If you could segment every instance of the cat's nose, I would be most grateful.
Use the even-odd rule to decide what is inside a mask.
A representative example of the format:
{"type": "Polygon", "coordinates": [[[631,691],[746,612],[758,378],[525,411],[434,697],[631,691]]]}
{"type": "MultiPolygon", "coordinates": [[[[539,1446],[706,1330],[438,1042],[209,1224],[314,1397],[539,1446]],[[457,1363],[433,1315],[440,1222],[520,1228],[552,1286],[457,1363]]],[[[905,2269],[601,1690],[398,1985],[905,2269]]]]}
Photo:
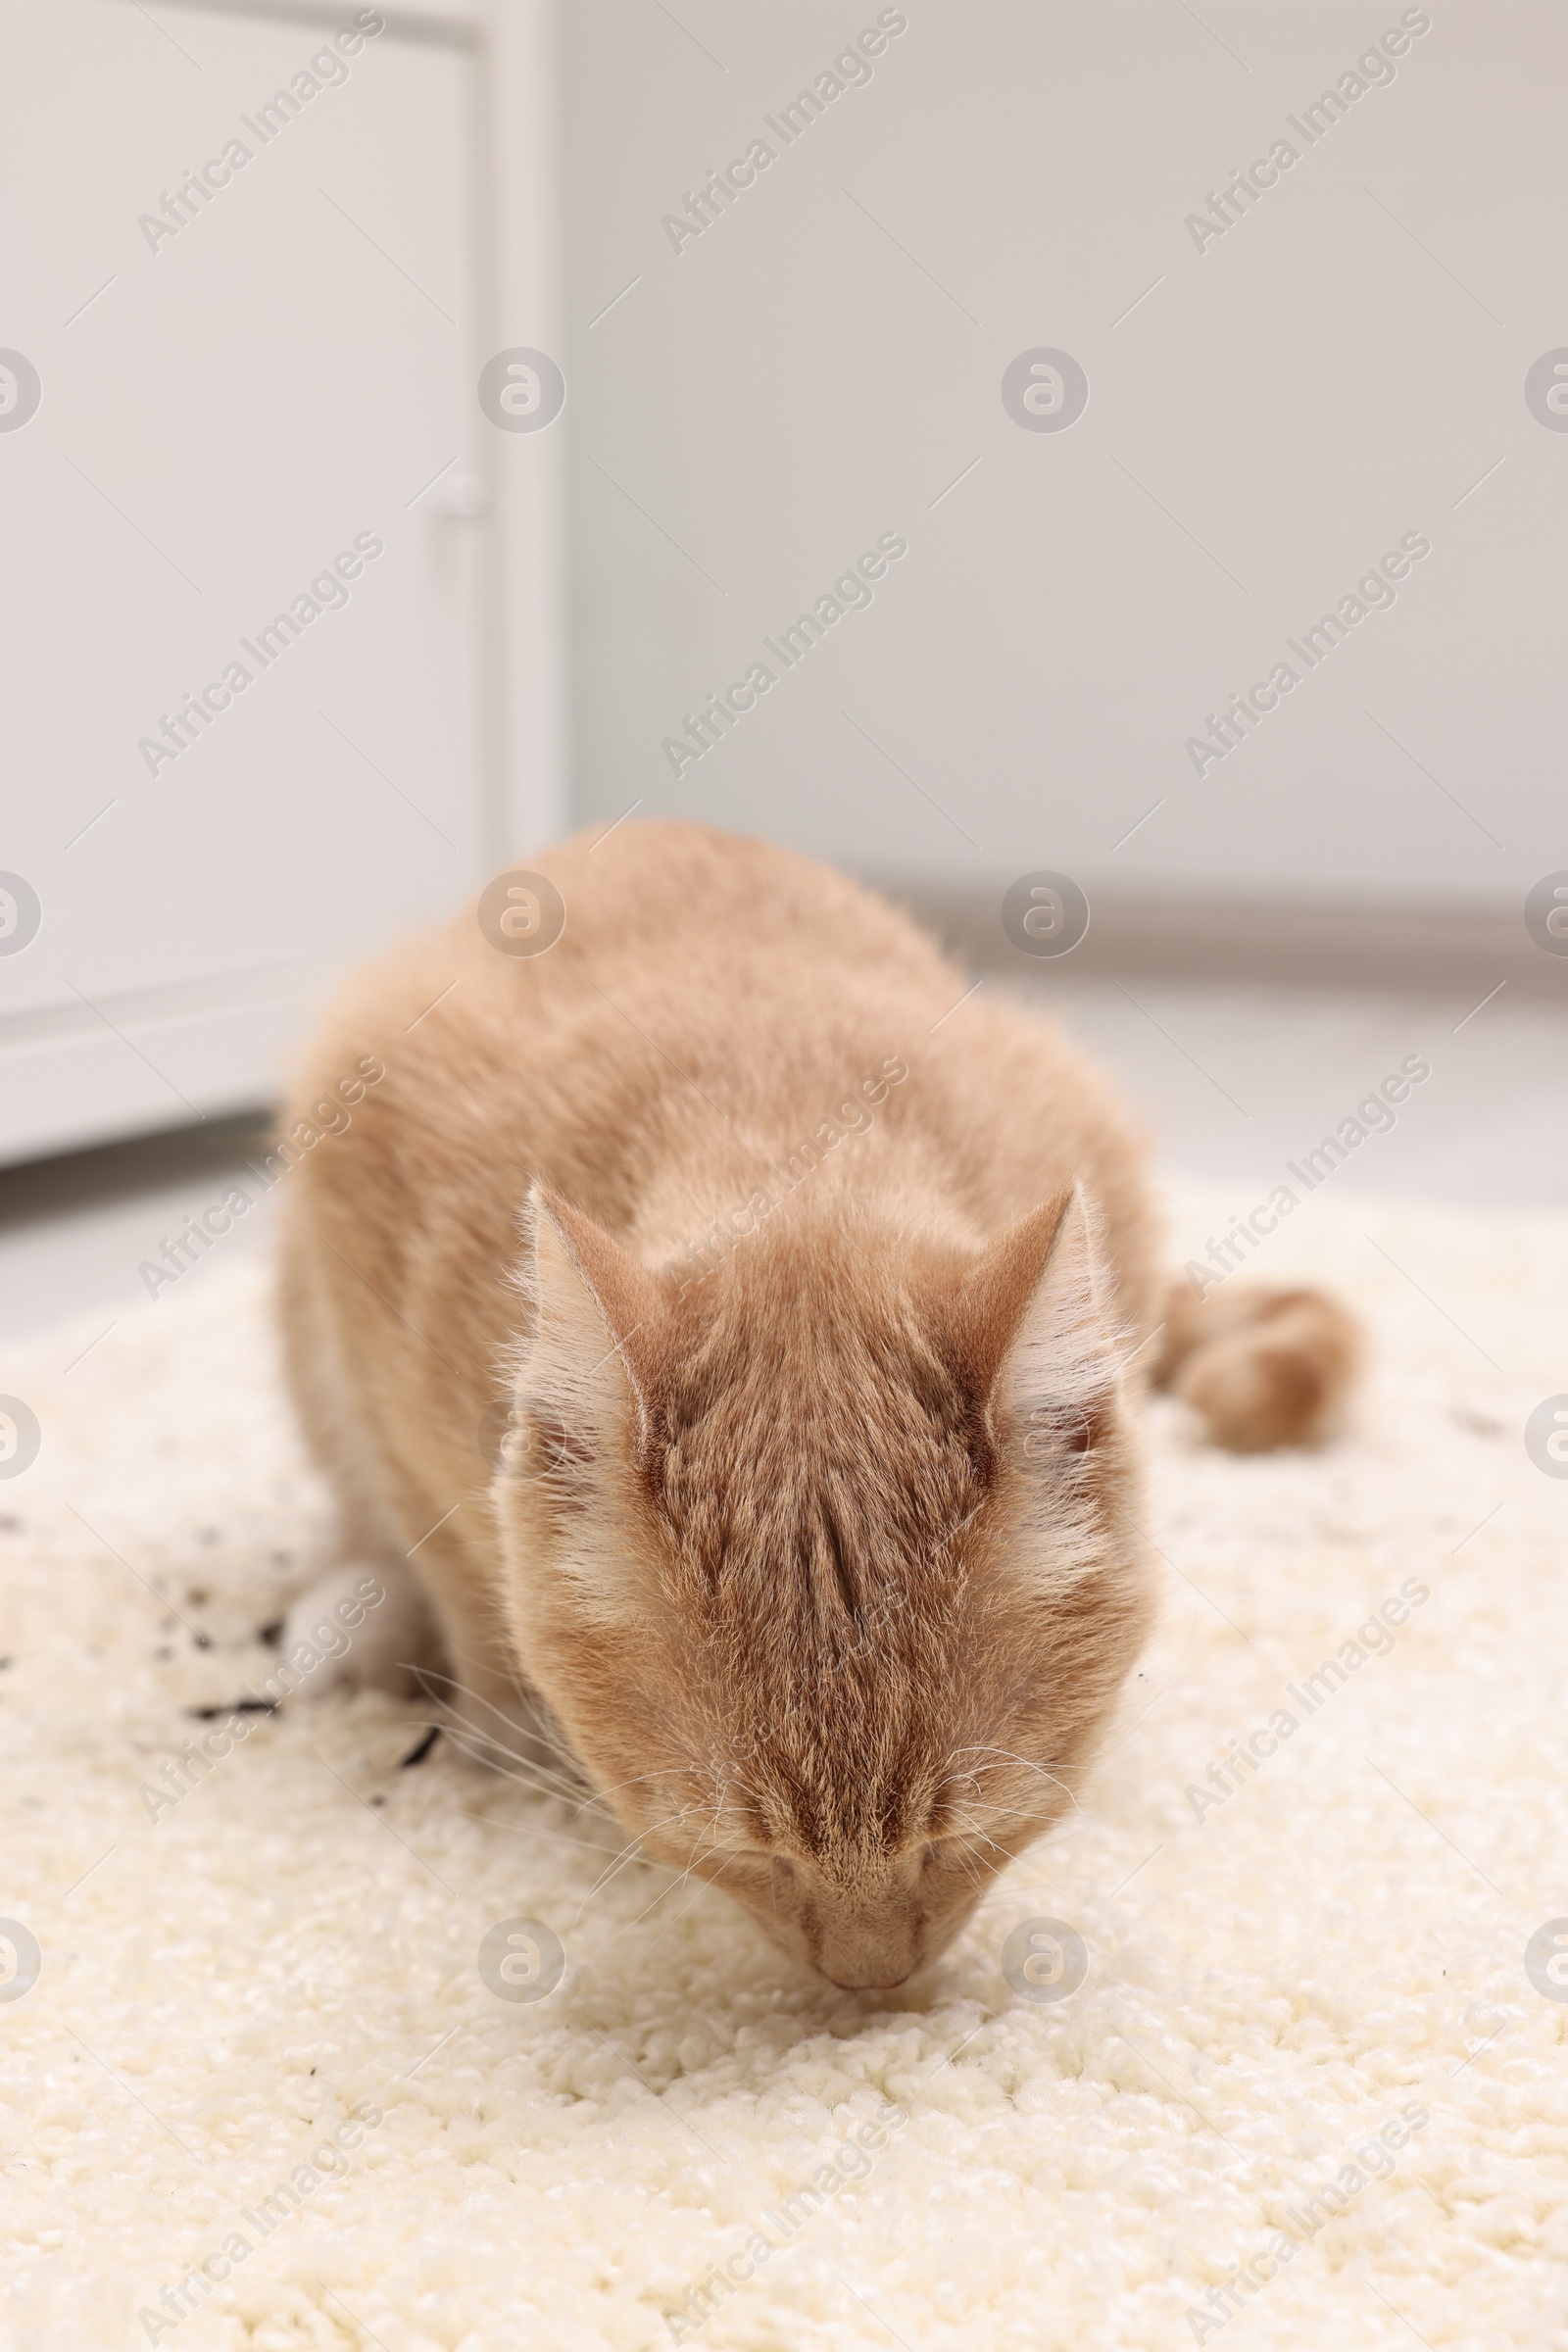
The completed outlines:
{"type": "Polygon", "coordinates": [[[923,1952],[915,1921],[885,1901],[868,1901],[858,1895],[823,1909],[808,1930],[812,1958],[819,1972],[841,1990],[886,1991],[902,1985],[919,1964],[923,1952]]]}

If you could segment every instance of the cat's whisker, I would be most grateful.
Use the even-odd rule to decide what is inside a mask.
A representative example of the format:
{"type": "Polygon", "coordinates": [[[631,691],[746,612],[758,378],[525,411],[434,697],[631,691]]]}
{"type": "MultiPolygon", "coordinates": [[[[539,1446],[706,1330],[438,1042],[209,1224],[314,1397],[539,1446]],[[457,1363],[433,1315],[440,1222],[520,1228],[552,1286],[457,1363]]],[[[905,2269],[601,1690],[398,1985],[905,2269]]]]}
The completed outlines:
{"type": "MultiPolygon", "coordinates": [[[[660,1890],[634,1924],[639,1924],[668,1894],[679,1891],[691,1877],[703,1839],[704,1832],[700,1831],[693,1843],[687,1864],[673,1884],[660,1890]]],[[[719,1872],[729,1865],[719,1864],[719,1872]]]]}
{"type": "Polygon", "coordinates": [[[656,1904],[666,1893],[679,1890],[691,1876],[709,1827],[705,1824],[699,1828],[689,1850],[687,1863],[680,1872],[672,1887],[667,1887],[654,1898],[656,1904]]]}
{"type": "MultiPolygon", "coordinates": [[[[672,1761],[604,1789],[594,1788],[579,1763],[567,1751],[564,1770],[558,1772],[535,1756],[527,1756],[485,1727],[457,1712],[452,1702],[436,1694],[432,1703],[446,1708],[453,1720],[443,1726],[451,1733],[454,1722],[461,1724],[467,1738],[479,1744],[479,1752],[467,1747],[464,1752],[522,1785],[571,1805],[574,1816],[600,1808],[613,1821],[616,1817],[608,1799],[621,1790],[669,1777],[683,1768],[680,1761],[672,1761]],[[494,1761],[497,1756],[525,1767],[527,1772],[508,1771],[506,1766],[494,1761]]],[[[502,1709],[455,1678],[425,1667],[421,1674],[448,1683],[454,1690],[487,1708],[514,1735],[519,1728],[502,1709]]]]}
{"type": "MultiPolygon", "coordinates": [[[[616,1785],[613,1789],[582,1792],[583,1783],[568,1781],[508,1743],[486,1726],[458,1711],[451,1701],[437,1692],[433,1703],[444,1711],[441,1725],[459,1752],[534,1795],[570,1803],[572,1820],[600,1810],[605,1820],[623,1828],[606,1800],[610,1794],[670,1775],[679,1766],[668,1764],[616,1785]]],[[[585,1897],[574,1925],[579,1924],[585,1908],[657,1832],[686,1819],[684,1810],[641,1832],[613,1856],[585,1897]]],[[[511,1730],[516,1729],[502,1711],[455,1678],[426,1668],[423,1672],[489,1709],[511,1730]]],[[[603,1853],[603,1846],[555,1835],[557,1841],[575,1845],[584,1852],[603,1853]]]]}
{"type": "MultiPolygon", "coordinates": [[[[518,1703],[511,1715],[459,1675],[442,1675],[441,1669],[426,1665],[420,1678],[429,1677],[432,1682],[446,1682],[477,1707],[481,1707],[514,1732],[520,1720],[547,1717],[543,1701],[527,1687],[508,1659],[505,1625],[497,1618],[489,1651],[471,1659],[476,1671],[493,1675],[500,1664],[518,1703]]],[[[549,1732],[561,1751],[566,1744],[553,1723],[549,1732]]],[[[470,1664],[463,1650],[452,1655],[453,1665],[470,1664]]]]}
{"type": "Polygon", "coordinates": [[[637,1849],[659,1831],[677,1825],[686,1818],[684,1810],[647,1828],[631,1839],[612,1860],[584,1897],[574,1924],[579,1924],[589,1905],[637,1855],[637,1849]]]}
{"type": "MultiPolygon", "coordinates": [[[[438,1728],[442,1729],[455,1748],[467,1759],[528,1790],[530,1794],[554,1802],[566,1803],[577,1796],[577,1789],[569,1785],[565,1787],[531,1759],[509,1749],[482,1729],[475,1729],[465,1716],[453,1712],[444,1717],[438,1728]]],[[[572,1808],[575,1816],[588,1809],[587,1802],[577,1802],[572,1808]]]]}
{"type": "MultiPolygon", "coordinates": [[[[700,1833],[686,1867],[668,1884],[658,1890],[651,1900],[629,1925],[632,1929],[639,1926],[671,1894],[679,1892],[692,1874],[697,1852],[703,1842],[700,1833]]],[[[727,1863],[720,1863],[715,1871],[714,1877],[720,1876],[727,1863]]]]}
{"type": "Polygon", "coordinates": [[[982,1891],[1007,1868],[1016,1857],[1011,1850],[1005,1847],[969,1850],[966,1866],[971,1883],[982,1891]]]}
{"type": "MultiPolygon", "coordinates": [[[[667,1920],[655,1936],[652,1937],[644,1948],[644,1952],[651,1951],[662,1937],[666,1934],[679,1922],[700,1898],[703,1888],[701,1885],[689,1902],[667,1920]]],[[[728,1864],[721,1864],[715,1872],[713,1880],[704,1884],[715,1884],[728,1864]]],[[[663,1899],[663,1895],[675,1890],[671,1888],[665,1888],[660,1896],[656,1898],[656,1902],[663,1899]]],[[[647,1908],[650,1911],[656,1906],[652,1904],[647,1908]]],[[[634,1921],[633,1926],[641,1923],[634,1921]]],[[[648,1916],[646,1911],[643,1916],[648,1916]]]]}
{"type": "Polygon", "coordinates": [[[952,1751],[956,1754],[974,1753],[988,1753],[998,1755],[1035,1774],[1062,1791],[1068,1798],[1075,1812],[1083,1813],[1076,1794],[1066,1784],[1042,1766],[1002,1747],[978,1745],[952,1751]]]}
{"type": "Polygon", "coordinates": [[[494,1773],[497,1778],[513,1783],[533,1797],[555,1802],[562,1802],[560,1791],[498,1758],[495,1750],[467,1744],[466,1737],[468,1727],[460,1720],[441,1726],[455,1748],[467,1759],[494,1773]]]}
{"type": "Polygon", "coordinates": [[[651,1781],[671,1779],[683,1768],[677,1763],[662,1765],[649,1772],[601,1789],[596,1788],[586,1803],[607,1804],[609,1798],[624,1789],[644,1785],[651,1781]]]}
{"type": "Polygon", "coordinates": [[[444,1808],[450,1815],[474,1821],[486,1827],[524,1837],[539,1838],[593,1855],[601,1855],[604,1848],[587,1839],[575,1838],[562,1833],[545,1830],[535,1825],[510,1821],[498,1816],[475,1812],[466,1808],[444,1808]]]}
{"type": "Polygon", "coordinates": [[[642,1840],[638,1839],[615,1856],[612,1866],[604,1871],[582,1899],[571,1924],[574,1930],[580,1926],[591,1903],[606,1890],[614,1878],[632,1860],[645,1858],[636,1852],[642,1840]]]}
{"type": "Polygon", "coordinates": [[[978,1837],[980,1843],[997,1849],[997,1839],[990,1834],[990,1830],[983,1830],[977,1821],[968,1821],[968,1815],[958,1821],[955,1820],[954,1830],[956,1837],[978,1837]]]}
{"type": "MultiPolygon", "coordinates": [[[[518,1718],[538,1717],[542,1711],[540,1705],[514,1676],[513,1683],[518,1704],[518,1713],[510,1713],[473,1687],[435,1667],[426,1664],[410,1668],[423,1688],[429,1684],[444,1684],[463,1697],[494,1717],[510,1735],[536,1736],[544,1743],[547,1740],[563,1755],[569,1753],[552,1723],[530,1734],[530,1724],[518,1718]]],[[[427,1691],[438,1703],[453,1704],[451,1700],[427,1691]]]]}
{"type": "Polygon", "coordinates": [[[496,1742],[474,1738],[470,1727],[461,1718],[454,1718],[443,1726],[455,1747],[470,1760],[526,1789],[533,1795],[555,1802],[566,1802],[568,1793],[552,1778],[541,1774],[524,1758],[514,1758],[496,1742]]]}
{"type": "Polygon", "coordinates": [[[983,1897],[988,1883],[998,1880],[1016,1857],[1003,1849],[1000,1860],[993,1861],[988,1854],[975,1857],[976,1883],[983,1897]]]}
{"type": "Polygon", "coordinates": [[[971,1808],[1003,1815],[1016,1820],[1027,1819],[1027,1809],[1014,1802],[1004,1802],[975,1795],[970,1798],[957,1800],[971,1808]]]}
{"type": "Polygon", "coordinates": [[[612,1883],[613,1879],[637,1853],[639,1849],[657,1830],[670,1825],[663,1823],[636,1835],[621,1845],[605,1866],[584,1896],[577,1916],[579,1922],[590,1903],[612,1883]]]}
{"type": "Polygon", "coordinates": [[[990,1803],[986,1800],[977,1800],[973,1805],[955,1809],[953,1817],[957,1834],[971,1834],[984,1837],[989,1836],[974,1819],[975,1814],[981,1811],[1007,1814],[1016,1819],[1015,1809],[990,1803]]]}
{"type": "MultiPolygon", "coordinates": [[[[468,1736],[517,1764],[528,1766],[535,1776],[537,1787],[565,1800],[579,1798],[585,1783],[581,1776],[560,1771],[514,1746],[459,1709],[451,1699],[428,1690],[425,1693],[434,1705],[446,1709],[453,1722],[462,1724],[468,1736]]],[[[514,1737],[530,1735],[484,1696],[454,1678],[429,1667],[415,1670],[422,1686],[425,1679],[448,1683],[460,1695],[489,1709],[514,1737]]]]}
{"type": "Polygon", "coordinates": [[[946,1773],[932,1793],[939,1797],[956,1783],[961,1780],[966,1782],[975,1798],[979,1796],[980,1787],[978,1775],[973,1771],[954,1772],[946,1773]]]}

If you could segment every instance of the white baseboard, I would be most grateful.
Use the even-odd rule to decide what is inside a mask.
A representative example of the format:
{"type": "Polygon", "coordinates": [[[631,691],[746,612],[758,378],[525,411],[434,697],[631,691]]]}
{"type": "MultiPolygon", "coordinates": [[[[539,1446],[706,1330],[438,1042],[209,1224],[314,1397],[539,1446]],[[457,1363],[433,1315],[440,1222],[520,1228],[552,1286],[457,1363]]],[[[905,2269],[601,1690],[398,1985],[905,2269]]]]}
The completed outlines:
{"type": "Polygon", "coordinates": [[[974,968],[1079,977],[1147,976],[1236,984],[1254,983],[1422,993],[1474,992],[1478,997],[1503,982],[1512,993],[1568,1004],[1568,958],[1543,953],[1524,926],[1523,910],[1466,905],[1385,905],[1284,899],[1137,894],[1084,884],[1091,907],[1090,929],[1078,947],[1059,960],[1031,958],[1008,942],[1001,923],[1004,879],[992,890],[950,889],[881,877],[878,885],[974,968]]]}

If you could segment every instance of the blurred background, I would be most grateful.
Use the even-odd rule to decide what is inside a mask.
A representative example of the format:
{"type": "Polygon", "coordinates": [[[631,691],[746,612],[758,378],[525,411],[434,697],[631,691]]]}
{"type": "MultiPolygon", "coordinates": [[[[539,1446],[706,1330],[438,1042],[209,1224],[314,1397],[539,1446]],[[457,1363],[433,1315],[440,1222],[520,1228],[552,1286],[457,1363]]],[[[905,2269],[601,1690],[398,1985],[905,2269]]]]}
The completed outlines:
{"type": "MultiPolygon", "coordinates": [[[[1357,1145],[1346,1184],[1485,1204],[1557,1205],[1568,1161],[1568,817],[1558,702],[1568,549],[1568,158],[1560,134],[1568,24],[1547,6],[1269,9],[1248,0],[757,6],[756,0],[432,0],[416,9],[219,0],[7,0],[0,177],[13,226],[0,336],[0,488],[8,652],[0,869],[0,1319],[13,1331],[97,1305],[106,1323],[149,1302],[145,1266],[259,1147],[280,1072],[335,973],[569,831],[675,812],[770,836],[854,869],[906,900],[993,987],[1024,992],[1118,1067],[1174,1171],[1235,1180],[1244,1206],[1412,1054],[1431,1066],[1394,1127],[1357,1145]]],[[[266,1240],[267,1202],[222,1243],[230,1255],[266,1240]]]]}

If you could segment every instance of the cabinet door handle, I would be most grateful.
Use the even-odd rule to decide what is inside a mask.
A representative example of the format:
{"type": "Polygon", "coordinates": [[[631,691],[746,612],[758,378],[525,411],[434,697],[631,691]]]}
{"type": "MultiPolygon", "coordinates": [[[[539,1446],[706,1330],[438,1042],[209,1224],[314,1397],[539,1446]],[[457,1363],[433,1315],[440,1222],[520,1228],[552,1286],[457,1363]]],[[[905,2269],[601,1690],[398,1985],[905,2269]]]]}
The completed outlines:
{"type": "Polygon", "coordinates": [[[494,503],[491,485],[484,477],[473,473],[457,472],[439,482],[429,494],[426,511],[445,520],[467,522],[482,518],[490,513],[494,503]]]}

